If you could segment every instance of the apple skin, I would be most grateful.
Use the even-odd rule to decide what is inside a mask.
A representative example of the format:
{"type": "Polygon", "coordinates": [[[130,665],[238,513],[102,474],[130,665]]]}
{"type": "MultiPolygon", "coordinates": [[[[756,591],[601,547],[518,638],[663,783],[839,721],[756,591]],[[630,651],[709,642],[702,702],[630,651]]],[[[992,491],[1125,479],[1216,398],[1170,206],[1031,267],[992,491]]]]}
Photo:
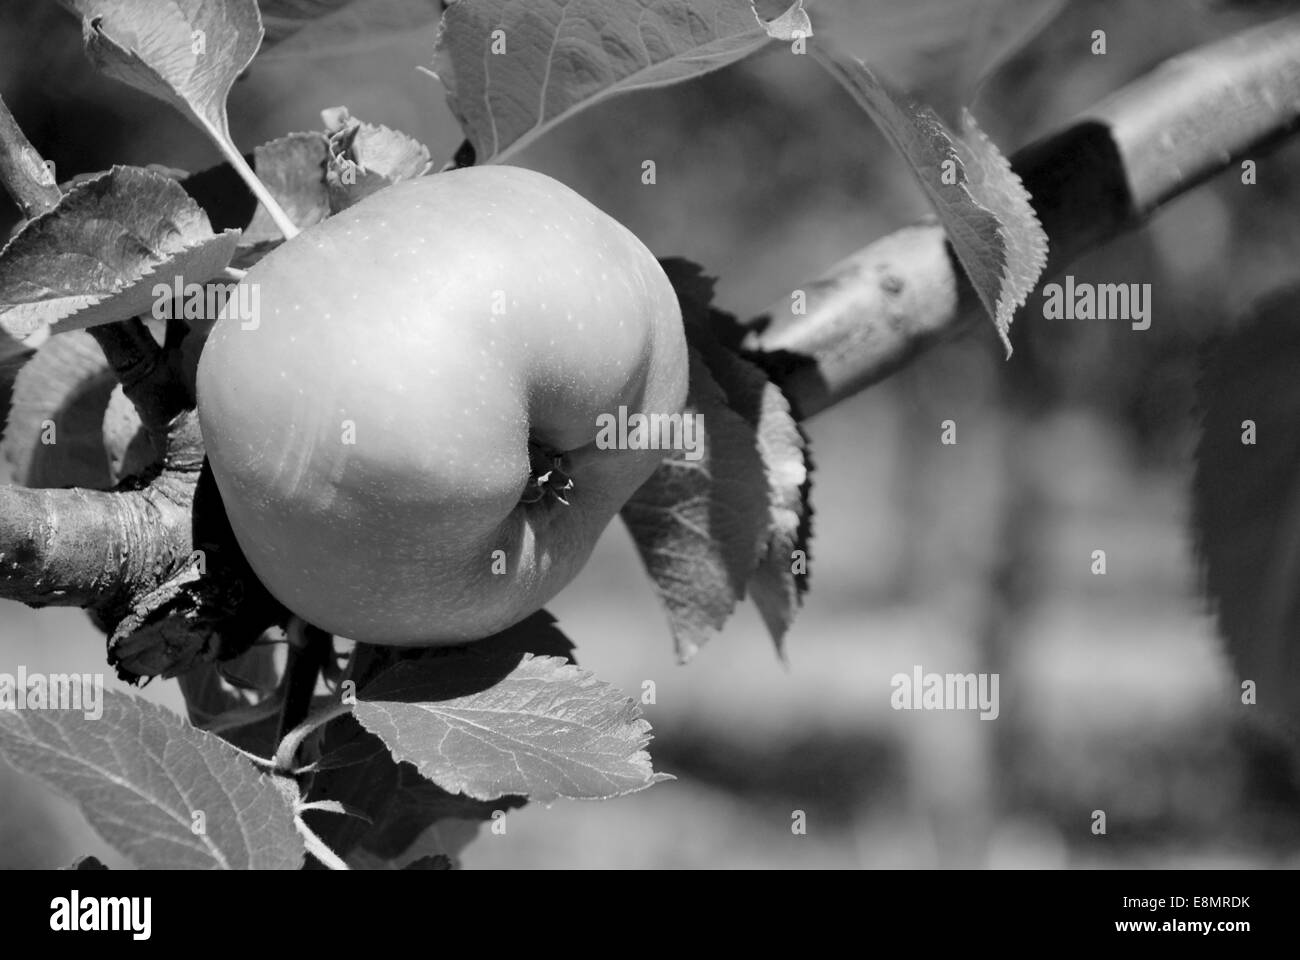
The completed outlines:
{"type": "Polygon", "coordinates": [[[676,292],[654,257],[631,232],[567,187],[544,175],[519,168],[489,165],[441,173],[389,187],[285,243],[249,270],[244,282],[258,285],[261,312],[255,329],[237,317],[219,317],[202,349],[196,377],[198,408],[207,454],[235,535],[256,574],[287,608],[323,630],[361,642],[407,646],[451,645],[484,638],[539,610],[578,574],[605,526],[668,453],[661,450],[597,449],[598,415],[628,412],[674,414],[685,405],[689,361],[676,292]],[[521,503],[530,481],[530,439],[558,454],[575,486],[562,496],[521,503]]]}

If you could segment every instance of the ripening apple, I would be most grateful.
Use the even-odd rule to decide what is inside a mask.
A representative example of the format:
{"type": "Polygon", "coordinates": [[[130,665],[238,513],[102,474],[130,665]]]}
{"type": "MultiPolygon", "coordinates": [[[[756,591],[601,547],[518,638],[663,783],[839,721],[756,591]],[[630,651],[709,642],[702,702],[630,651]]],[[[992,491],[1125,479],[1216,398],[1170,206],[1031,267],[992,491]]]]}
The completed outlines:
{"type": "Polygon", "coordinates": [[[222,315],[204,345],[196,374],[199,414],[208,457],[236,537],[258,577],[287,608],[324,630],[365,642],[396,645],[453,645],[489,636],[539,609],[569,583],[585,563],[601,531],[667,454],[660,449],[607,449],[596,442],[601,414],[676,414],[686,401],[688,362],[680,309],[674,290],[655,258],[627,228],[545,174],[492,165],[447,172],[391,186],[285,243],[249,270],[244,283],[258,285],[260,316],[222,315]]]}

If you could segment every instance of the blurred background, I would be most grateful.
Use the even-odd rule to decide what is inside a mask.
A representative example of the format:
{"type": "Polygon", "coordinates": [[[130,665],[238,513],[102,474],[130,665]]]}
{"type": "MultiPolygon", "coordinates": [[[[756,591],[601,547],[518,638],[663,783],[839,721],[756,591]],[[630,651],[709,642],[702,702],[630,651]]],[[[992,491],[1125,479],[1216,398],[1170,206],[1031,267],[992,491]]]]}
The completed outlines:
{"type": "MultiPolygon", "coordinates": [[[[464,853],[466,867],[899,867],[1300,866],[1300,798],[1269,738],[1241,725],[1238,686],[1201,593],[1187,517],[1196,419],[1192,394],[1202,345],[1255,297],[1300,275],[1300,139],[1260,158],[1260,184],[1245,190],[1232,172],[1170,205],[1150,226],[1073,266],[1078,281],[1152,283],[1153,326],[1139,335],[1121,321],[1047,321],[1027,311],[1015,358],[1004,363],[991,323],[807,424],[815,460],[812,589],[780,664],[756,613],[747,607],[686,667],[676,664],[665,620],[626,532],[612,526],[583,575],[551,606],[585,666],[632,695],[655,681],[653,759],[678,780],[614,802],[530,807],[511,815],[506,836],[483,835],[464,853]],[[928,672],[999,672],[1001,717],[984,723],[971,713],[892,711],[889,678],[918,664],[928,672]],[[939,445],[940,422],[957,420],[958,444],[939,445]],[[1089,572],[1095,549],[1107,551],[1107,575],[1089,572]],[[791,834],[793,811],[806,812],[807,835],[791,834]],[[1106,811],[1106,835],[1092,834],[1092,811],[1106,811]]],[[[774,50],[685,86],[613,99],[585,113],[511,161],[555,175],[633,229],[656,254],[691,257],[717,278],[720,307],[751,316],[859,247],[929,213],[920,189],[865,116],[811,61],[774,50]],[[657,161],[657,184],[641,185],[643,160],[657,161]]],[[[0,5],[0,93],[61,179],[121,162],[203,169],[220,159],[196,129],[154,101],[95,73],[81,53],[77,23],[53,3],[0,5]]],[[[981,125],[1008,155],[1177,52],[1240,28],[1248,17],[1204,3],[1075,2],[990,80],[973,106],[981,125]],[[1092,30],[1108,31],[1107,55],[1090,54],[1092,30]]],[[[293,130],[320,129],[319,110],[343,104],[359,119],[404,130],[448,158],[461,140],[437,82],[414,68],[429,61],[432,29],[305,60],[257,60],[230,98],[232,134],[244,150],[293,130]]],[[[55,867],[87,853],[124,866],[68,803],[0,763],[0,868],[55,867]]],[[[35,611],[0,601],[0,670],[103,671],[103,639],[77,610],[35,611]]],[[[174,681],[152,683],[142,695],[181,709],[174,681]]],[[[2,205],[0,229],[13,225],[17,211],[2,205]]]]}

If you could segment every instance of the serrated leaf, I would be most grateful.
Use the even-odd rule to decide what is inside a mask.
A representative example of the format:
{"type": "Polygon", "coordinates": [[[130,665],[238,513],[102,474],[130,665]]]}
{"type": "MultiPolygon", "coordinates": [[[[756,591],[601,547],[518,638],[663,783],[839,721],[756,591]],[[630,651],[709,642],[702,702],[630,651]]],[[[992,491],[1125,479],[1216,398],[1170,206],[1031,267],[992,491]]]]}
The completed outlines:
{"type": "Polygon", "coordinates": [[[330,209],[336,213],[351,206],[368,196],[394,183],[427,174],[432,165],[429,151],[423,144],[408,135],[381,125],[366,124],[350,116],[346,108],[340,107],[322,112],[326,122],[329,155],[326,178],[330,209]]]}
{"type": "MultiPolygon", "coordinates": [[[[808,585],[809,542],[811,534],[810,471],[807,459],[807,442],[784,395],[759,369],[736,357],[728,365],[732,369],[725,388],[734,407],[739,397],[744,409],[753,409],[756,419],[750,422],[755,429],[768,489],[768,533],[766,547],[747,586],[780,655],[784,654],[784,638],[808,585]]],[[[711,368],[719,373],[716,361],[711,368]]]]}
{"type": "MultiPolygon", "coordinates": [[[[996,215],[1000,237],[1003,243],[1005,264],[996,299],[995,322],[1010,355],[1009,330],[1015,312],[1033,291],[1047,263],[1048,241],[1034,210],[1028,193],[1006,157],[979,128],[973,116],[967,111],[962,111],[963,137],[955,143],[967,176],[968,189],[979,204],[996,215]]],[[[987,310],[991,301],[981,291],[987,310]]]]}
{"type": "Polygon", "coordinates": [[[1014,314],[1033,288],[1046,263],[1047,240],[1022,184],[993,144],[979,132],[972,117],[965,117],[967,140],[962,143],[932,111],[897,98],[864,64],[819,53],[816,59],[849,91],[901,154],[934,207],[956,255],[998,331],[1010,356],[1009,327],[1014,314]]]}
{"type": "MultiPolygon", "coordinates": [[[[317,132],[292,133],[254,148],[254,171],[295,225],[304,228],[323,221],[331,213],[325,176],[328,153],[325,135],[317,132]]],[[[249,224],[239,239],[241,251],[266,244],[278,245],[284,238],[264,206],[259,203],[249,224]]]]}
{"type": "Polygon", "coordinates": [[[722,344],[738,329],[734,317],[713,307],[715,279],[705,276],[699,265],[675,257],[661,262],[681,302],[689,335],[727,399],[728,408],[740,415],[752,430],[752,441],[758,451],[767,488],[766,535],[755,560],[756,566],[746,585],[773,639],[779,655],[783,655],[784,636],[807,587],[809,542],[811,537],[810,472],[806,439],[783,393],[761,369],[722,344]]]}
{"type": "Polygon", "coordinates": [[[441,13],[437,0],[259,0],[267,38],[259,58],[263,61],[299,59],[316,56],[355,56],[370,52],[399,38],[409,38],[412,34],[425,33],[432,39],[441,13]]]}
{"type": "MultiPolygon", "coordinates": [[[[438,35],[433,68],[447,89],[448,101],[474,148],[479,163],[500,161],[572,114],[616,94],[682,82],[734,63],[769,43],[768,26],[758,19],[750,0],[660,0],[652,5],[639,0],[460,0],[446,11],[438,35]],[[492,52],[504,37],[505,52],[492,52]]],[[[793,11],[778,19],[777,33],[801,23],[793,11]]]]}
{"type": "Polygon", "coordinates": [[[983,79],[1039,33],[1065,7],[1065,0],[816,0],[814,11],[823,41],[844,55],[863,61],[874,71],[935,109],[946,122],[957,124],[961,109],[974,101],[983,79]]]}
{"type": "MultiPolygon", "coordinates": [[[[358,868],[399,868],[416,857],[441,853],[455,859],[478,832],[479,824],[499,809],[508,810],[524,805],[528,799],[514,795],[487,802],[448,792],[421,776],[413,765],[396,761],[380,738],[362,728],[354,717],[347,716],[331,721],[325,729],[308,792],[309,800],[337,800],[365,814],[369,820],[308,815],[325,843],[358,868]]],[[[548,655],[572,662],[573,646],[549,614],[542,610],[519,623],[474,645],[479,654],[514,662],[526,653],[548,655]]],[[[398,660],[429,662],[433,671],[444,659],[458,659],[462,651],[434,648],[386,653],[398,660]]]]}
{"type": "Polygon", "coordinates": [[[651,735],[634,701],[559,657],[481,653],[471,646],[450,657],[401,662],[385,671],[361,691],[353,714],[365,728],[379,736],[398,760],[408,762],[442,789],[485,802],[516,794],[544,804],[560,798],[603,799],[638,791],[667,778],[653,772],[645,747],[651,735]]]}
{"type": "Polygon", "coordinates": [[[400,868],[420,856],[443,855],[456,859],[478,833],[480,823],[491,818],[493,811],[515,809],[527,801],[521,797],[506,797],[489,802],[449,793],[423,777],[410,763],[397,763],[379,737],[361,728],[356,719],[347,715],[328,724],[321,747],[324,753],[311,780],[309,799],[341,802],[367,818],[309,815],[316,830],[328,846],[357,868],[400,868]]]}
{"type": "Polygon", "coordinates": [[[113,482],[102,440],[101,426],[108,401],[117,381],[97,342],[82,330],[47,339],[19,371],[15,379],[10,409],[0,446],[0,481],[35,488],[80,487],[90,489],[109,489],[113,482]]]}
{"type": "Polygon", "coordinates": [[[687,413],[702,418],[702,458],[687,460],[684,449],[673,453],[620,511],[668,614],[678,658],[685,663],[722,627],[743,595],[767,541],[768,496],[763,464],[752,426],[728,405],[726,394],[714,379],[698,349],[692,345],[687,413]]]}
{"type": "Polygon", "coordinates": [[[0,710],[0,752],[14,767],[34,775],[79,804],[90,823],[104,839],[144,869],[298,869],[305,851],[293,823],[293,807],[279,789],[233,748],[216,737],[190,727],[180,717],[155,704],[113,691],[103,692],[103,716],[91,719],[81,710],[0,710]],[[195,814],[203,813],[204,831],[194,831],[195,814]]]}
{"type": "Polygon", "coordinates": [[[150,313],[157,299],[153,289],[159,282],[171,286],[176,275],[200,283],[220,273],[233,256],[238,238],[237,230],[213,236],[206,215],[174,179],[139,168],[119,166],[100,176],[79,184],[63,197],[55,209],[32,220],[0,251],[0,327],[19,338],[45,326],[56,333],[150,313]]]}
{"type": "Polygon", "coordinates": [[[1300,743],[1300,530],[1300,316],[1299,285],[1271,296],[1253,308],[1244,324],[1211,346],[1197,391],[1202,420],[1193,487],[1193,522],[1198,550],[1204,564],[1206,589],[1213,601],[1238,680],[1255,682],[1258,709],[1286,725],[1294,742],[1300,743]],[[1253,426],[1254,443],[1245,443],[1249,421],[1253,426]]]}
{"type": "Polygon", "coordinates": [[[225,98],[237,77],[248,66],[260,45],[263,32],[255,0],[167,0],[63,0],[83,17],[83,37],[88,57],[102,72],[173,105],[217,140],[230,142],[225,98]]]}

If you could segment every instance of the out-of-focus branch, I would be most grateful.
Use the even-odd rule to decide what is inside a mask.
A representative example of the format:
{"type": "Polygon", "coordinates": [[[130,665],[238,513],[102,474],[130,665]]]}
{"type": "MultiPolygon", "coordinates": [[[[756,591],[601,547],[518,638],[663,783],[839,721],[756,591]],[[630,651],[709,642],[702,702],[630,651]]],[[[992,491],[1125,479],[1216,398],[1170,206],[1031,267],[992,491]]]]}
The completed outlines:
{"type": "MultiPolygon", "coordinates": [[[[1010,160],[1028,189],[1051,245],[1045,280],[1089,250],[1143,223],[1160,205],[1300,127],[1300,18],[1297,14],[1176,57],[1095,106],[1063,130],[1017,152],[1010,160]]],[[[986,317],[977,297],[948,248],[942,228],[933,223],[904,228],[857,252],[802,289],[806,295],[805,313],[794,316],[788,295],[749,322],[744,344],[781,384],[800,417],[808,418],[892,374],[929,347],[986,317]]]]}

